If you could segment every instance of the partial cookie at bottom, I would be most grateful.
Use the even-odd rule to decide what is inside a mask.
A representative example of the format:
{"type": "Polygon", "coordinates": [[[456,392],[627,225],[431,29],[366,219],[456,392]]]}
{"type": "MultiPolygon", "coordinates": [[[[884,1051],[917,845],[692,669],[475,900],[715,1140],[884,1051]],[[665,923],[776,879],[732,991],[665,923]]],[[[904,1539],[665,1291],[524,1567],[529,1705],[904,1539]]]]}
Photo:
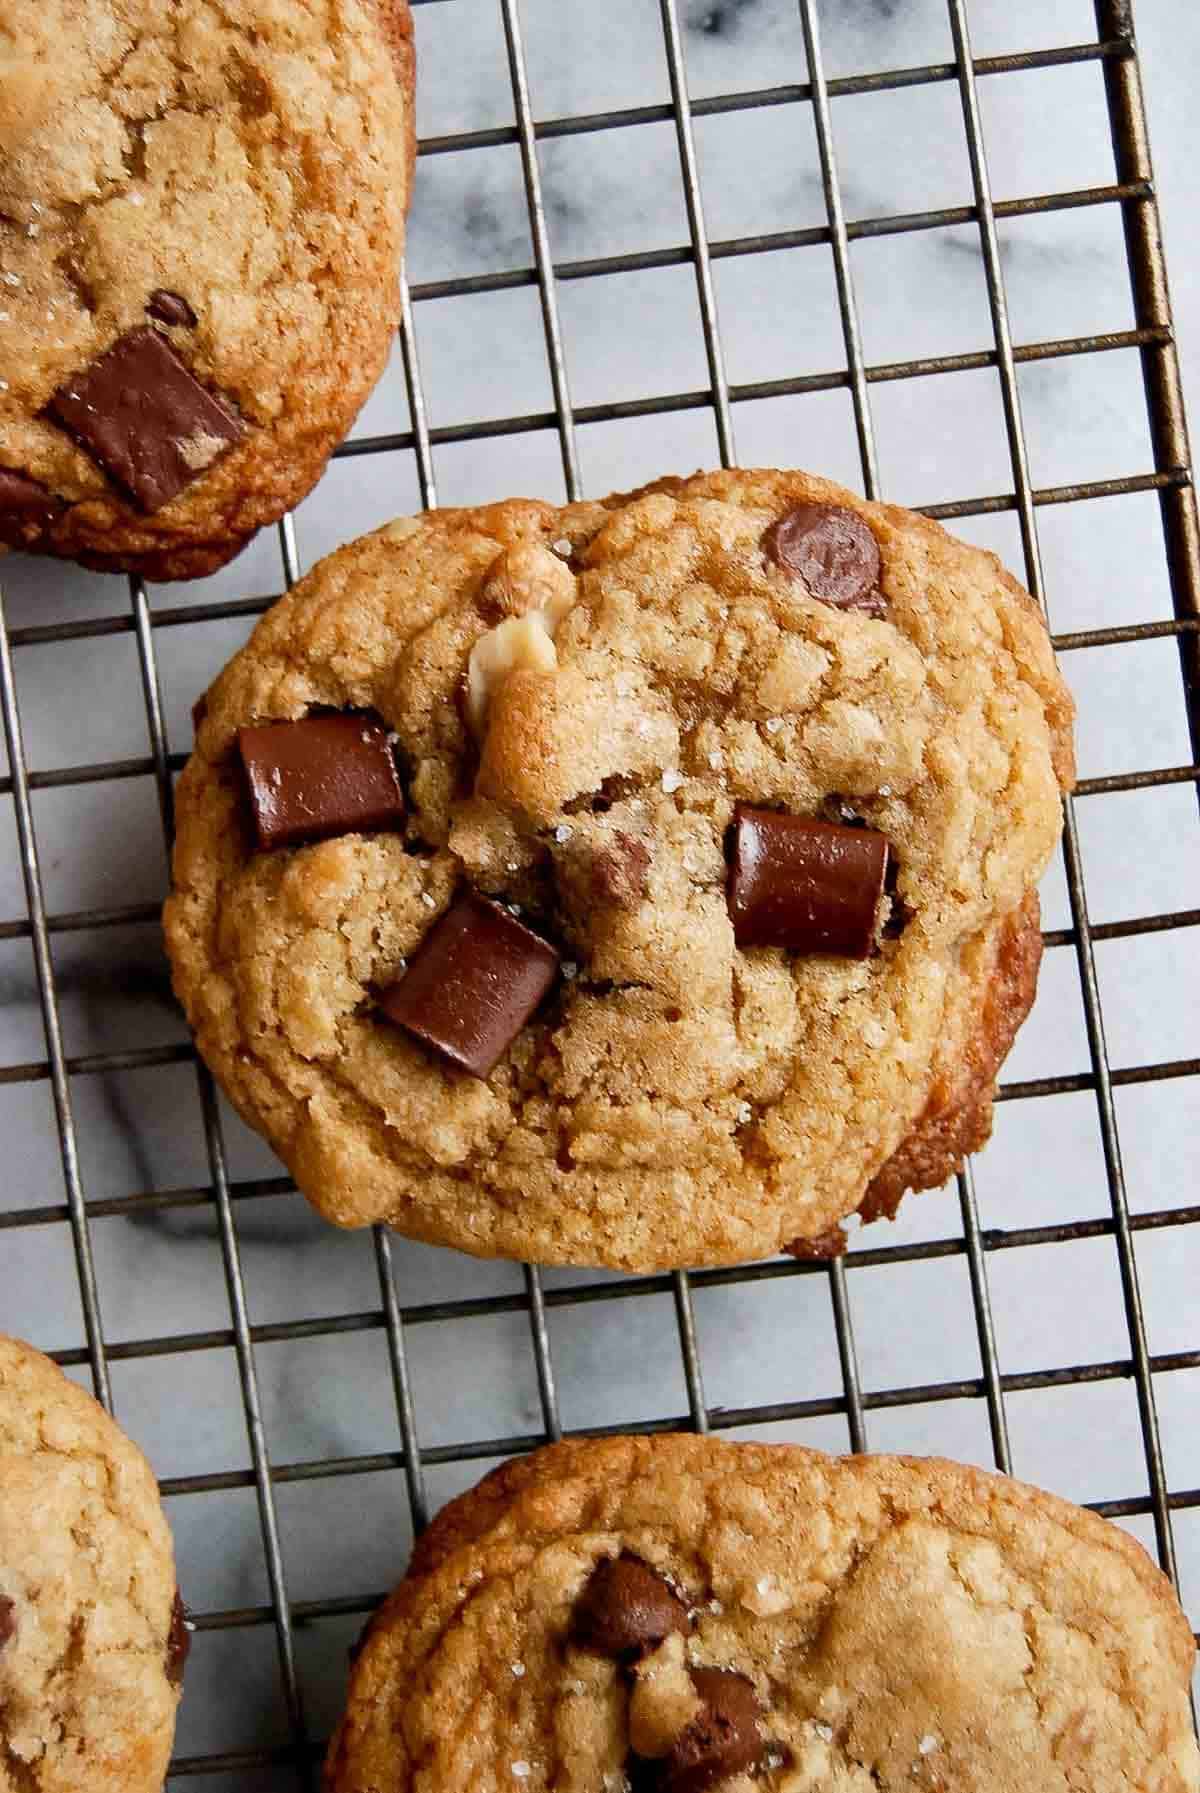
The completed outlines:
{"type": "Polygon", "coordinates": [[[669,1436],[569,1442],[503,1467],[442,1513],[417,1547],[408,1577],[372,1621],[352,1671],[345,1715],[329,1749],[325,1793],[463,1792],[480,1787],[523,1793],[609,1793],[628,1784],[662,1793],[684,1784],[713,1713],[713,1670],[739,1679],[715,1684],[733,1697],[710,1784],[727,1793],[1080,1793],[1197,1793],[1200,1764],[1187,1701],[1195,1644],[1169,1585],[1130,1536],[1088,1512],[1017,1482],[945,1461],[884,1457],[832,1458],[805,1449],[669,1436]]]}

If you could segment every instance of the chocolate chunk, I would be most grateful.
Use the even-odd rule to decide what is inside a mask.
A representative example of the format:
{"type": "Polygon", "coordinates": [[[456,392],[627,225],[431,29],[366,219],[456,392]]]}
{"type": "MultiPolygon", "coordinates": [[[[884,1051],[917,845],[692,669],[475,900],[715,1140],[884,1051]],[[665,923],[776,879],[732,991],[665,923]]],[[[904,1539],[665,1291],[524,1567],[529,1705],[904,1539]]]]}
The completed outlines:
{"type": "Polygon", "coordinates": [[[643,842],[623,831],[617,830],[609,841],[597,851],[592,863],[591,883],[594,895],[598,900],[629,908],[642,900],[645,894],[651,858],[650,850],[643,842]]]}
{"type": "Polygon", "coordinates": [[[887,605],[879,586],[881,563],[875,536],[857,512],[844,507],[802,503],[770,526],[763,538],[763,548],[785,573],[801,578],[813,596],[838,608],[861,611],[878,618],[886,614],[887,605]]]}
{"type": "Polygon", "coordinates": [[[728,903],[738,946],[779,946],[806,953],[829,953],[864,959],[872,949],[889,853],[887,838],[875,831],[738,805],[735,810],[728,903]]]}
{"type": "Polygon", "coordinates": [[[0,1595],[0,1652],[11,1641],[16,1634],[17,1627],[15,1603],[10,1597],[0,1595]]]}
{"type": "Polygon", "coordinates": [[[355,714],[334,714],[241,729],[238,739],[260,846],[263,850],[398,824],[404,816],[404,800],[387,730],[370,718],[355,714]]]}
{"type": "Polygon", "coordinates": [[[701,1793],[716,1783],[759,1767],[766,1752],[761,1726],[763,1710],[750,1679],[733,1671],[709,1668],[692,1669],[692,1680],[705,1708],[685,1727],[662,1762],[659,1780],[660,1793],[701,1793]]]}
{"type": "Polygon", "coordinates": [[[470,1075],[485,1080],[555,981],[560,955],[546,941],[519,922],[505,908],[472,892],[462,897],[430,930],[404,974],[379,996],[382,1012],[470,1075]]]}
{"type": "Polygon", "coordinates": [[[52,398],[47,409],[149,514],[159,510],[205,472],[245,434],[245,424],[226,402],[199,383],[164,336],[147,325],[125,334],[88,369],[67,382],[52,398]]]}
{"type": "Polygon", "coordinates": [[[196,314],[187,300],[180,295],[164,289],[156,289],[150,296],[145,308],[148,315],[169,326],[194,327],[197,322],[196,314]]]}
{"type": "Polygon", "coordinates": [[[598,1563],[576,1604],[574,1618],[574,1641],[591,1650],[629,1664],[656,1648],[672,1633],[686,1633],[691,1629],[687,1608],[665,1579],[639,1557],[628,1553],[598,1563]]]}
{"type": "Polygon", "coordinates": [[[191,1648],[191,1630],[181,1595],[177,1589],[174,1601],[166,1651],[166,1673],[168,1681],[174,1688],[182,1684],[185,1667],[191,1648]]]}
{"type": "Polygon", "coordinates": [[[63,501],[54,496],[46,487],[24,474],[11,469],[0,468],[0,544],[11,547],[20,547],[42,534],[63,507],[63,501]]]}

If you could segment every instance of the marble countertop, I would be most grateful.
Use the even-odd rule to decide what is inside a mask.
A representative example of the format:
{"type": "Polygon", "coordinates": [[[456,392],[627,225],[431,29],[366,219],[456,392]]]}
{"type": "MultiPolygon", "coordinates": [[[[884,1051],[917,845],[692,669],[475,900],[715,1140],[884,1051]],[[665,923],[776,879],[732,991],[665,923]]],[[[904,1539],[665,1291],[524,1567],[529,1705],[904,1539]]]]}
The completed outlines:
{"type": "MultiPolygon", "coordinates": [[[[210,1201],[127,1198],[207,1189],[210,1171],[193,1067],[172,1062],[80,1071],[70,1083],[106,1339],[113,1347],[171,1337],[186,1349],[114,1355],[114,1406],[167,1482],[186,1598],[203,1615],[235,1614],[271,1599],[217,1221],[210,1201]]],[[[367,1604],[402,1572],[412,1528],[373,1239],[334,1233],[278,1185],[279,1165],[226,1109],[222,1116],[270,1460],[285,1467],[338,1458],[344,1474],[287,1473],[274,1491],[289,1598],[355,1608],[300,1616],[294,1636],[310,1737],[324,1736],[341,1700],[345,1650],[367,1604]],[[296,1320],[321,1322],[296,1339],[273,1334],[296,1320]]],[[[982,1226],[1027,1236],[989,1254],[986,1266],[1015,1472],[1079,1500],[1144,1502],[1148,1487],[1134,1381],[1106,1369],[1131,1355],[1095,1096],[1088,1088],[1004,1102],[974,1174],[982,1226]],[[1066,1243],[1038,1230],[1094,1221],[1066,1243]],[[1078,1381],[1040,1372],[1099,1365],[1078,1381]]],[[[422,138],[490,131],[500,138],[421,157],[407,260],[424,400],[434,430],[554,410],[536,285],[490,279],[534,265],[499,0],[431,0],[417,8],[422,138]]],[[[858,1236],[845,1281],[862,1386],[869,1397],[867,1444],[993,1462],[958,1191],[950,1186],[858,1236]]],[[[495,1440],[541,1434],[545,1419],[520,1270],[396,1241],[392,1251],[430,1506],[476,1479],[495,1440]],[[446,1319],[439,1304],[496,1298],[482,1314],[446,1319]]],[[[1169,1487],[1200,1487],[1199,1224],[1168,1224],[1196,1198],[1197,1078],[1119,1082],[1114,1101],[1131,1212],[1159,1217],[1134,1235],[1169,1487]]],[[[84,1335],[50,1084],[2,1075],[46,1058],[31,942],[0,927],[0,1324],[50,1350],[78,1353],[84,1335]]],[[[700,1282],[692,1293],[706,1402],[733,1433],[848,1447],[832,1289],[824,1273],[700,1282]],[[769,1404],[785,1412],[743,1426],[739,1413],[769,1404]]],[[[671,1286],[631,1296],[621,1278],[547,1272],[549,1342],[564,1427],[627,1426],[690,1412],[671,1286]],[[612,1299],[565,1300],[608,1282],[612,1299]]],[[[560,280],[556,292],[572,404],[581,409],[694,392],[709,384],[693,267],[662,255],[658,265],[560,280]]],[[[546,137],[537,151],[551,253],[568,265],[686,245],[689,225],[673,122],[546,137]]],[[[992,336],[977,226],[956,225],[856,239],[850,260],[868,365],[989,350],[992,336]]],[[[988,366],[871,384],[882,495],[930,505],[1011,491],[1000,387],[988,366]]],[[[847,218],[865,220],[972,203],[971,177],[956,84],[936,81],[834,98],[833,121],[847,218]]],[[[531,105],[538,120],[670,104],[660,7],[651,0],[522,0],[531,105]]],[[[807,244],[717,257],[712,274],[729,381],[738,388],[845,368],[829,246],[807,244]]],[[[1014,339],[1019,345],[1130,328],[1134,322],[1118,209],[1110,203],[1007,218],[999,230],[1014,339]]],[[[153,777],[39,787],[33,805],[50,914],[160,902],[167,869],[153,777]]],[[[136,638],[124,629],[14,650],[28,761],[39,772],[148,755],[136,638]]],[[[707,229],[714,243],[822,226],[826,217],[810,106],[795,103],[703,111],[693,127],[707,229]]],[[[1143,492],[1039,510],[1048,611],[1059,634],[1171,616],[1156,496],[1143,492]]],[[[1035,487],[1140,475],[1153,467],[1136,349],[1027,361],[1018,374],[1035,487]]],[[[996,198],[1080,190],[1115,180],[1099,62],[981,78],[980,99],[996,198]]],[[[1080,797],[1077,826],[1093,923],[1196,909],[1200,867],[1194,782],[1080,797]]],[[[154,922],[55,930],[52,946],[67,1054],[77,1060],[184,1045],[154,922]]],[[[1191,763],[1176,646],[1167,638],[1066,652],[1084,779],[1191,763]]],[[[1200,260],[1191,226],[1200,12],[1186,0],[1140,0],[1138,15],[1186,380],[1200,403],[1200,260]]],[[[1117,1069],[1200,1057],[1196,932],[1179,929],[1099,940],[1096,961],[1110,1061],[1117,1069]]],[[[178,1742],[183,1758],[287,1748],[289,1726],[271,1625],[208,1623],[197,1637],[178,1742]]],[[[279,591],[280,543],[270,531],[215,579],[151,592],[169,746],[187,750],[191,702],[249,630],[246,615],[207,621],[188,608],[279,591]]],[[[807,79],[796,0],[677,0],[689,93],[703,99],[807,79]]],[[[739,461],[807,465],[862,486],[850,393],[816,381],[813,390],[739,398],[731,412],[739,461]]],[[[583,490],[595,494],[719,460],[712,409],[698,404],[584,421],[575,433],[583,490]]],[[[824,52],[830,77],[952,60],[944,0],[821,0],[824,52]]],[[[301,564],[422,501],[415,454],[403,448],[337,460],[295,519],[301,564]]],[[[518,491],[564,496],[563,456],[553,427],[434,445],[437,500],[465,504],[518,491]]],[[[1037,1004],[1005,1071],[1012,1082],[1086,1074],[1090,1056],[1076,955],[1068,943],[1048,950],[1037,1004]]],[[[125,581],[12,557],[2,568],[10,627],[131,614],[125,581]]],[[[975,55],[1084,42],[1096,34],[1089,0],[971,0],[975,55]]],[[[359,441],[412,427],[400,352],[353,431],[359,441]]],[[[209,1793],[300,1787],[296,1768],[236,1766],[173,1779],[209,1793]]],[[[0,798],[0,923],[26,915],[10,798],[0,798]]],[[[1183,1594],[1200,1622],[1200,1505],[1174,1514],[1183,1594]]],[[[1001,511],[955,525],[1023,570],[1016,516],[1001,511]]],[[[1061,863],[1045,879],[1045,926],[1071,925],[1061,863]]],[[[1137,1511],[1121,1520],[1152,1548],[1153,1523],[1137,1511]]]]}

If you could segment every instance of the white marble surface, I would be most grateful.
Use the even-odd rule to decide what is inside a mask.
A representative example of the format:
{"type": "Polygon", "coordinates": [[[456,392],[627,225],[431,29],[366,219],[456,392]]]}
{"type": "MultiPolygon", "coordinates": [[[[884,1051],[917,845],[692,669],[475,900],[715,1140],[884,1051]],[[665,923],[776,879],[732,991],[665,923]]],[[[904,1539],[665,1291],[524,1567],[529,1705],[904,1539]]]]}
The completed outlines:
{"type": "MultiPolygon", "coordinates": [[[[579,406],[697,389],[708,381],[692,270],[682,267],[563,283],[557,291],[572,394],[579,406]]],[[[658,123],[546,141],[539,158],[554,257],[571,261],[684,244],[688,227],[673,126],[658,123]]],[[[814,1275],[695,1292],[707,1399],[715,1410],[834,1398],[842,1383],[827,1280],[814,1275]]],[[[384,1333],[377,1325],[257,1346],[268,1446],[276,1464],[397,1451],[399,1436],[384,1333]]],[[[92,1221],[105,1332],[110,1343],[228,1331],[230,1312],[212,1209],[146,1205],[92,1221]]],[[[1111,1237],[996,1251],[987,1265],[1003,1372],[1128,1359],[1129,1340],[1111,1237]]],[[[535,288],[418,302],[415,334],[432,425],[549,411],[552,401],[535,288]]],[[[854,244],[853,271],[869,362],[988,348],[992,341],[976,230],[968,226],[854,244]]],[[[192,1069],[184,1064],[72,1078],[82,1180],[90,1202],[206,1184],[208,1168],[192,1069]]],[[[668,1294],[550,1309],[550,1335],[565,1426],[627,1425],[688,1410],[672,1302],[668,1294]]],[[[884,494],[922,504],[1010,490],[998,382],[987,370],[872,387],[884,494]]],[[[970,203],[971,184],[956,88],[945,83],[833,102],[845,205],[851,219],[970,203]]],[[[406,1328],[420,1440],[434,1449],[540,1431],[542,1419],[528,1323],[520,1311],[406,1328]]],[[[848,1287],[862,1382],[870,1393],[980,1376],[967,1266],[962,1254],[849,1269],[848,1287]]],[[[532,104],[539,118],[670,100],[655,0],[523,0],[532,104]]],[[[1105,1218],[1110,1210],[1094,1097],[1086,1092],[1005,1104],[975,1173],[983,1225],[1001,1230],[1105,1218]]],[[[282,1484],[276,1494],[288,1587],[293,1600],[368,1599],[401,1572],[411,1536],[403,1474],[397,1469],[282,1484]]],[[[160,900],[166,867],[151,778],[38,791],[36,820],[50,912],[160,900]]],[[[1063,632],[1170,615],[1155,498],[1149,495],[1044,509],[1039,519],[1052,626],[1063,632]]],[[[15,654],[30,765],[39,770],[147,754],[135,639],[127,632],[15,654]]],[[[1024,366],[1019,377],[1035,483],[1049,485],[1148,471],[1151,464],[1137,355],[1126,351],[1024,366]]],[[[1100,207],[1013,221],[1001,228],[1014,336],[1019,343],[1130,326],[1132,314],[1117,211],[1100,207]]],[[[718,260],[713,270],[730,380],[740,384],[844,365],[827,247],[718,260]]],[[[1099,66],[1086,64],[981,83],[993,186],[1001,198],[1113,180],[1099,66]]],[[[720,240],[822,223],[820,175],[807,105],[700,118],[695,135],[710,236],[720,240]]],[[[1081,798],[1078,809],[1090,914],[1101,923],[1196,906],[1200,867],[1195,787],[1081,798]]],[[[136,1356],[113,1364],[116,1409],[164,1478],[244,1472],[250,1461],[233,1350],[222,1342],[178,1357],[136,1356]]],[[[1141,1497],[1148,1491],[1133,1382],[1111,1375],[1080,1386],[1013,1392],[1007,1402],[1015,1472],[1083,1500],[1141,1497]]],[[[419,166],[408,268],[414,284],[531,265],[518,149],[504,146],[425,157],[419,166]]],[[[293,1194],[237,1202],[252,1323],[378,1314],[379,1287],[370,1239],[327,1231],[293,1194]]],[[[54,955],[68,1053],[82,1055],[182,1042],[155,926],[56,933],[54,955]]],[[[1187,376],[1200,391],[1200,265],[1190,221],[1200,17],[1188,0],[1140,0],[1147,79],[1187,376]]],[[[1084,777],[1191,759],[1173,642],[1069,653],[1084,777]]],[[[1115,1067],[1200,1055],[1196,935],[1194,929],[1099,944],[1096,959],[1115,1067]]],[[[178,1743],[184,1756],[283,1745],[287,1726],[270,1627],[203,1630],[196,1646],[178,1743]]],[[[435,0],[417,10],[424,137],[513,122],[499,0],[435,0]]],[[[806,78],[795,0],[679,0],[691,93],[705,96],[806,78]]],[[[261,1604],[269,1597],[254,1493],[245,1487],[172,1496],[185,1596],[203,1614],[261,1604]]],[[[1116,1107],[1132,1210],[1161,1212],[1196,1200],[1196,1079],[1121,1087],[1116,1107]]],[[[52,1350],[77,1350],[84,1335],[67,1226],[0,1228],[0,1324],[52,1350]]],[[[942,0],[824,0],[825,51],[831,76],[951,58],[942,0]]],[[[861,484],[848,393],[833,391],[735,406],[739,459],[809,465],[861,484]]],[[[579,428],[579,462],[590,493],[717,459],[712,413],[696,409],[579,428]]],[[[420,501],[413,454],[399,451],[336,463],[296,519],[303,562],[420,501]]],[[[53,1108],[46,1082],[0,1082],[0,1217],[64,1200],[53,1108]]],[[[557,436],[545,430],[435,450],[440,501],[564,491],[557,436]]],[[[1140,1231],[1135,1244],[1153,1353],[1196,1351],[1200,1227],[1140,1231]]],[[[1087,1070],[1088,1050],[1074,952],[1055,948],[1006,1074],[1018,1080],[1087,1070]]],[[[124,581],[13,559],[3,569],[11,625],[129,614],[124,581]]],[[[880,1407],[868,1413],[869,1445],[992,1461],[984,1401],[966,1398],[880,1407]]],[[[190,702],[247,632],[245,619],[156,631],[171,748],[187,748],[190,702]]],[[[1086,40],[1095,30],[1088,0],[973,0],[976,54],[1086,40]]],[[[520,1271],[397,1242],[397,1281],[404,1305],[522,1291],[520,1271]]],[[[0,1067],[45,1058],[30,942],[0,939],[0,1067]]],[[[323,1736],[340,1698],[353,1615],[300,1624],[296,1646],[312,1735],[323,1736]]],[[[1199,1371],[1165,1369],[1154,1377],[1171,1488],[1200,1486],[1199,1371]]],[[[270,533],[214,580],[152,592],[158,610],[279,590],[279,544],[270,533]]],[[[861,1236],[863,1250],[962,1236],[953,1188],[861,1236]]],[[[0,922],[25,914],[9,798],[0,798],[0,922]]],[[[399,354],[354,434],[408,429],[399,354]]],[[[230,1171],[237,1183],[278,1176],[270,1153],[226,1115],[230,1171]]],[[[1184,1594],[1200,1620],[1200,1507],[1175,1515],[1184,1594]]],[[[757,1427],[758,1434],[844,1448],[847,1424],[838,1414],[757,1427]]],[[[180,1777],[209,1793],[300,1786],[294,1769],[180,1777]]],[[[961,525],[1021,569],[1015,518],[1001,514],[961,525]]],[[[427,1469],[434,1506],[485,1466],[467,1461],[427,1469]]],[[[1061,866],[1046,881],[1046,926],[1069,922],[1061,866]]],[[[554,1271],[553,1292],[601,1279],[554,1271]]]]}

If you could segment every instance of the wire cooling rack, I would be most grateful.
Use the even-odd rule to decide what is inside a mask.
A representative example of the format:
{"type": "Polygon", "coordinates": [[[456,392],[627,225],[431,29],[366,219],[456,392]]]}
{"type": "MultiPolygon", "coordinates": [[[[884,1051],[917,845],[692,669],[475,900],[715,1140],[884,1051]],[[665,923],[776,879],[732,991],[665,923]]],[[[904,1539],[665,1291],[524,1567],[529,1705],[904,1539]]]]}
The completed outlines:
{"type": "MultiPolygon", "coordinates": [[[[233,1352],[249,1441],[248,1466],[163,1478],[178,1529],[188,1499],[228,1490],[254,1491],[267,1599],[218,1609],[186,1581],[200,1637],[274,1631],[283,1724],[246,1740],[210,1727],[203,1749],[176,1757],[171,1780],[216,1789],[313,1786],[321,1740],[303,1660],[305,1636],[332,1621],[339,1650],[375,1595],[297,1599],[279,1503],[297,1484],[402,1475],[414,1533],[438,1502],[432,1479],[447,1468],[461,1486],[486,1462],[562,1436],[564,1424],[552,1337],[556,1315],[657,1298],[672,1305],[686,1408],[639,1419],[638,1429],[759,1430],[836,1420],[853,1450],[866,1448],[870,1416],[962,1402],[985,1414],[994,1464],[1010,1469],[1010,1404],[1024,1393],[1119,1382],[1134,1388],[1146,1492],[1092,1503],[1142,1531],[1174,1576],[1176,1517],[1200,1508],[1200,1489],[1169,1485],[1155,1395],[1165,1373],[1200,1370],[1200,1347],[1151,1353],[1134,1236],[1200,1224],[1200,1205],[1134,1206],[1127,1196],[1115,1090],[1200,1076],[1196,1056],[1110,1067],[1095,946],[1197,925],[1195,907],[1096,925],[1089,917],[1076,805],[1099,795],[1195,784],[1200,774],[1200,547],[1189,454],[1130,7],[1125,0],[1095,0],[1096,37],[1060,47],[973,58],[966,0],[946,0],[954,60],[827,79],[816,0],[798,0],[808,80],[690,98],[678,0],[642,1],[660,14],[670,102],[538,120],[531,103],[520,0],[497,0],[515,122],[425,138],[423,157],[502,147],[519,153],[532,263],[406,286],[399,346],[410,427],[351,439],[339,457],[408,457],[423,504],[437,503],[436,453],[447,446],[554,432],[567,495],[583,494],[578,443],[582,426],[700,411],[711,417],[721,460],[733,463],[738,408],[763,399],[848,391],[864,491],[881,493],[871,396],[884,383],[989,369],[997,376],[1012,479],[1009,490],[925,507],[941,519],[1015,515],[1028,586],[1043,598],[1038,517],[1043,508],[1155,494],[1174,616],[1057,634],[1062,654],[1170,638],[1178,645],[1192,761],[1085,778],[1066,808],[1064,859],[1069,925],[1047,931],[1047,963],[1070,956],[1078,976],[1088,1059],[1086,1070],[1008,1082],[1001,1102],[1081,1096],[1094,1104],[1107,1212],[1002,1231],[983,1227],[971,1166],[957,1179],[959,1233],[876,1244],[827,1265],[775,1261],[735,1270],[629,1279],[524,1272],[504,1291],[401,1302],[397,1271],[404,1245],[378,1229],[372,1237],[377,1300],[355,1311],[255,1323],[243,1264],[249,1206],[290,1195],[286,1177],[231,1175],[220,1099],[187,1043],[70,1054],[54,954],[59,938],[152,924],[153,902],[57,911],[46,902],[36,794],[152,778],[165,843],[172,837],[174,776],[186,758],[169,744],[159,666],[162,631],[253,618],[271,600],[241,597],[198,603],[176,590],[159,607],[131,580],[127,608],[8,628],[0,608],[0,687],[9,766],[0,793],[13,807],[26,914],[0,920],[0,941],[31,945],[46,1055],[0,1067],[0,1088],[50,1083],[66,1200],[34,1206],[0,1202],[1,1270],[25,1232],[69,1228],[87,1346],[55,1353],[68,1369],[89,1370],[98,1398],[112,1405],[112,1367],[171,1359],[182,1384],[202,1353],[233,1352]],[[566,284],[679,267],[693,273],[708,374],[701,389],[587,405],[572,404],[561,310],[566,284]],[[543,189],[543,158],[553,141],[656,125],[674,128],[686,207],[687,242],[590,260],[555,261],[543,189]],[[852,267],[852,244],[962,226],[978,232],[992,343],[978,351],[868,364],[852,267]],[[846,217],[830,102],[918,87],[957,92],[973,190],[967,205],[856,220],[846,217]],[[1120,212],[1132,299],[1131,329],[1022,344],[1012,340],[998,224],[1087,207],[1120,212]],[[1034,70],[1091,64],[1101,71],[1118,176],[1112,184],[993,201],[984,147],[980,88],[1034,70]],[[420,312],[427,302],[520,290],[537,293],[552,402],[550,409],[431,428],[422,379],[420,312]],[[1018,368],[1116,350],[1140,357],[1153,466],[1131,475],[1035,488],[1023,428],[1018,368]],[[1110,1359],[1003,1372],[991,1297],[997,1262],[1015,1248],[1111,1240],[1129,1344],[1110,1359]],[[214,1218],[230,1324],[114,1343],[106,1337],[94,1236],[102,1221],[194,1212],[214,1218]],[[386,1340],[396,1432],[391,1449],[281,1461],[272,1451],[261,1376],[265,1350],[380,1331],[386,1340]],[[796,249],[823,249],[831,258],[844,366],[740,385],[727,378],[714,276],[718,263],[796,249]],[[26,757],[17,692],[23,652],[133,636],[150,754],[39,771],[26,757]],[[777,107],[808,109],[814,129],[826,218],[814,226],[714,241],[705,228],[695,121],[777,107]],[[827,1286],[841,1387],[803,1399],[721,1406],[705,1396],[714,1361],[695,1303],[721,1289],[760,1302],[769,1284],[812,1292],[827,1286]],[[863,1386],[848,1284],[867,1270],[942,1261],[965,1263],[981,1373],[899,1386],[863,1386]],[[193,1068],[207,1170],[191,1187],[164,1181],[105,1199],[89,1198],[79,1093],[92,1079],[174,1065],[193,1068]],[[536,1423],[503,1436],[422,1440],[411,1359],[420,1330],[504,1316],[526,1322],[536,1379],[536,1423]]],[[[302,571],[292,518],[277,534],[286,584],[302,571]]]]}

